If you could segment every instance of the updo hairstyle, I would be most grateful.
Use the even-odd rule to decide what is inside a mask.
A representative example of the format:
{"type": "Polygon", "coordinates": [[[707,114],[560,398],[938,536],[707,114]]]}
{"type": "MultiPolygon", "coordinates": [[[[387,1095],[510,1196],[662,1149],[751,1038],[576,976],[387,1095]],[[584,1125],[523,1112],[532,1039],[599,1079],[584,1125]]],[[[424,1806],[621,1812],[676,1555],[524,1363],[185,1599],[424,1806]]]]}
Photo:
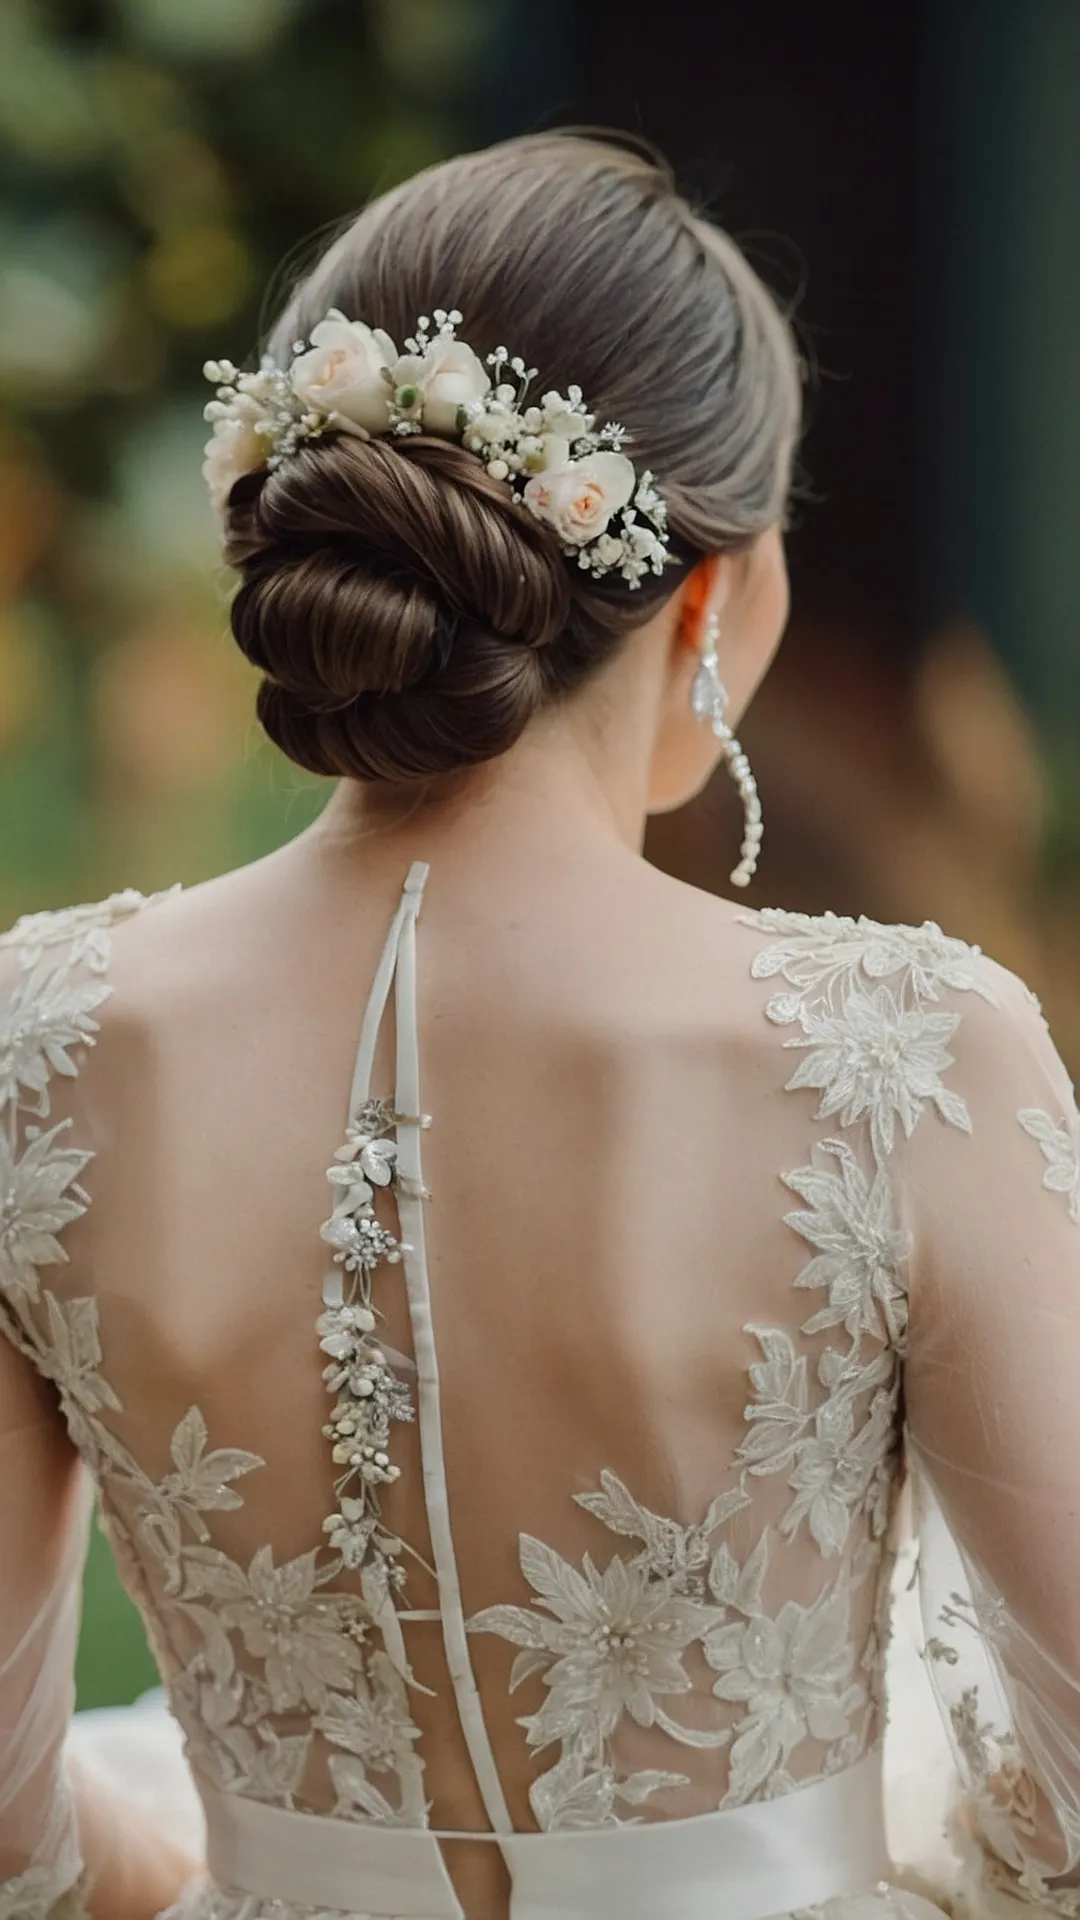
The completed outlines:
{"type": "Polygon", "coordinates": [[[236,642],[263,674],[257,709],[266,732],[295,763],[320,774],[398,785],[429,781],[505,753],[542,707],[571,695],[674,590],[700,555],[742,549],[782,516],[799,416],[798,368],[787,323],[733,241],[689,208],[661,164],[598,136],[547,134],[517,139],[428,170],[372,203],[333,245],[294,294],[273,331],[268,350],[281,366],[332,307],[402,341],[434,307],[461,307],[460,335],[482,357],[500,344],[538,369],[537,391],[579,385],[596,420],[621,422],[636,470],[651,469],[668,504],[671,549],[679,562],[632,591],[618,578],[595,581],[563,554],[557,538],[461,445],[429,435],[367,440],[331,433],[234,485],[226,509],[225,557],[241,574],[230,617],[236,642]]]}

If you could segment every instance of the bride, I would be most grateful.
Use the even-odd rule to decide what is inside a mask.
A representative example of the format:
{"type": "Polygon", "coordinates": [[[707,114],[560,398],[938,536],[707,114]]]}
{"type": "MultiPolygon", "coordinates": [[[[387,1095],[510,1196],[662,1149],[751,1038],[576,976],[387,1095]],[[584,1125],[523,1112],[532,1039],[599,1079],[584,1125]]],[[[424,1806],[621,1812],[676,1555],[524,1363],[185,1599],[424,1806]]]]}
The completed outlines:
{"type": "MultiPolygon", "coordinates": [[[[191,891],[27,917],[4,940],[0,963],[0,1915],[5,1920],[461,1920],[742,1920],[1080,1913],[1080,1238],[1080,1131],[1071,1088],[1031,995],[1013,976],[932,925],[914,929],[740,906],[763,836],[754,777],[733,733],[778,644],[788,605],[781,529],[799,420],[798,372],[786,324],[730,239],[691,212],[658,166],[599,138],[537,135],[433,169],[371,205],[297,288],[256,373],[213,363],[207,474],[238,580],[231,627],[261,675],[260,720],[294,762],[341,782],[317,826],[265,861],[191,891]],[[68,1727],[88,1484],[127,1588],[142,1611],[205,1820],[205,1860],[140,1808],[152,1762],[132,1714],[127,1790],[116,1790],[68,1727]],[[889,1854],[881,1767],[889,1601],[905,1485],[912,1486],[925,1661],[955,1755],[949,1883],[889,1854]],[[645,816],[688,800],[725,760],[747,815],[730,901],[678,885],[640,857],[645,816]]],[[[942,1846],[928,1785],[925,1855],[942,1846]]]]}

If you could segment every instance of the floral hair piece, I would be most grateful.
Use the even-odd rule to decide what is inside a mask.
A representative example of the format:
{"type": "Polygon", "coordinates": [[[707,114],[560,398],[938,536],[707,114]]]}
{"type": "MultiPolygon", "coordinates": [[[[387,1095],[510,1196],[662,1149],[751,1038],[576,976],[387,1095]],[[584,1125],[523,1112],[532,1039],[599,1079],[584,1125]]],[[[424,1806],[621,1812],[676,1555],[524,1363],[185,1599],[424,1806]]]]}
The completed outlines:
{"type": "Polygon", "coordinates": [[[517,500],[558,534],[564,552],[596,580],[614,572],[635,589],[647,573],[661,574],[669,560],[666,505],[649,471],[638,472],[622,450],[625,433],[615,422],[597,427],[578,386],[528,399],[537,372],[499,346],[483,360],[456,334],[461,312],[435,309],[433,319],[421,317],[402,354],[389,335],[333,310],[313,329],[309,342],[296,341],[287,369],[265,358],[256,372],[241,372],[228,360],[207,362],[203,373],[218,388],[204,415],[213,427],[203,468],[216,508],[223,512],[234,481],[249,471],[277,468],[305,443],[333,431],[366,439],[431,434],[455,441],[482,460],[492,478],[507,482],[517,500]]]}

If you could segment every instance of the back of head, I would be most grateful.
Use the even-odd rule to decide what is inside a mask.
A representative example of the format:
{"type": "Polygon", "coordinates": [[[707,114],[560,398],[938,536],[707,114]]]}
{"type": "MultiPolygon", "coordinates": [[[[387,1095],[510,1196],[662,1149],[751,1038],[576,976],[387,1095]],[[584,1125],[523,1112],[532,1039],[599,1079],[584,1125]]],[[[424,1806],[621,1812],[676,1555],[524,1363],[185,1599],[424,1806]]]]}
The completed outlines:
{"type": "Polygon", "coordinates": [[[510,748],[543,706],[573,693],[676,588],[696,557],[745,546],[781,516],[800,410],[796,361],[785,321],[733,242],[691,211],[660,164],[600,137],[551,134],[526,137],[432,168],[371,204],[335,243],[295,293],[272,333],[270,355],[282,367],[332,309],[402,341],[436,308],[461,308],[463,337],[481,358],[502,345],[538,370],[538,389],[581,388],[596,419],[621,423],[636,471],[652,470],[667,504],[670,550],[676,562],[632,591],[621,577],[598,579],[572,563],[553,529],[531,515],[508,485],[460,442],[425,432],[393,440],[330,432],[233,484],[226,506],[226,555],[242,575],[231,618],[239,645],[264,674],[258,712],[269,734],[295,762],[315,772],[396,784],[431,779],[495,757],[510,748]]]}

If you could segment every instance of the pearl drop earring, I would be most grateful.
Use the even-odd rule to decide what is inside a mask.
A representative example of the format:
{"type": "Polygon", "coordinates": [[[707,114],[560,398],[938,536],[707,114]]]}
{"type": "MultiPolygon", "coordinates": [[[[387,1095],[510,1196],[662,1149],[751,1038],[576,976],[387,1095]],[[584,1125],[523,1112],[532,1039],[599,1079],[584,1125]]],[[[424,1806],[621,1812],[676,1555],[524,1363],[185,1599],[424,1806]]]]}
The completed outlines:
{"type": "Polygon", "coordinates": [[[714,613],[708,617],[704,646],[691,690],[692,713],[701,721],[709,723],[715,736],[723,742],[724,756],[743,804],[745,820],[740,861],[729,877],[736,887],[747,887],[756,869],[763,835],[762,809],[755,779],[746,754],[724,719],[729,697],[720,677],[717,648],[720,632],[719,616],[714,613]]]}

